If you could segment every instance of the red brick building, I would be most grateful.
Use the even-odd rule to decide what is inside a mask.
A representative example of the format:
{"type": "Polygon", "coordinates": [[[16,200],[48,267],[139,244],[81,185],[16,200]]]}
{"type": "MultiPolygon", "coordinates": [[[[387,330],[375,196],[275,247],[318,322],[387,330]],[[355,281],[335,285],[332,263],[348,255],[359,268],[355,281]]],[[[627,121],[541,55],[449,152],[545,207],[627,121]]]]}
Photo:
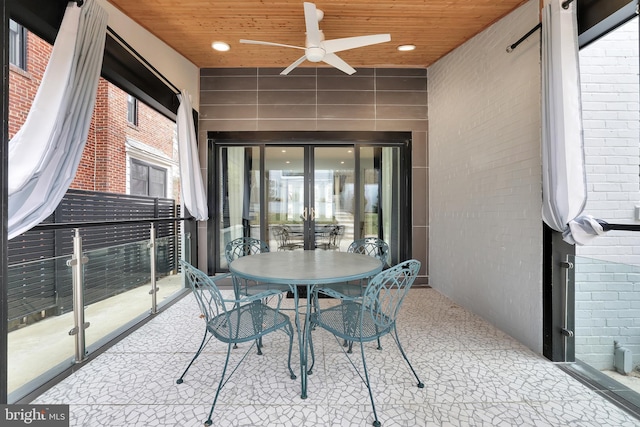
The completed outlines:
{"type": "MultiPolygon", "coordinates": [[[[100,77],[92,121],[82,159],[71,188],[94,191],[127,194],[142,194],[179,200],[179,188],[177,164],[178,156],[175,140],[175,123],[107,81],[100,77]]],[[[52,49],[51,45],[12,22],[10,34],[12,39],[10,56],[12,60],[9,76],[9,138],[13,137],[25,121],[29,110],[41,81],[52,49]]]]}

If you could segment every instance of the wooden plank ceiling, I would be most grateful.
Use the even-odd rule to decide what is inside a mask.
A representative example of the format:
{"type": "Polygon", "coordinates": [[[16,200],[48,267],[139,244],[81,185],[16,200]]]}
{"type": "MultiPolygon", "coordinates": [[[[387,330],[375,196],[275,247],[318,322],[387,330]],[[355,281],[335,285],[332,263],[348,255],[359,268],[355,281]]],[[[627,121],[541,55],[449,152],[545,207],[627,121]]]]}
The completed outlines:
{"type": "MultiPolygon", "coordinates": [[[[305,39],[303,0],[107,0],[128,16],[201,68],[232,67],[286,67],[302,55],[302,51],[293,48],[240,44],[239,39],[259,40],[304,47],[305,39]],[[224,41],[232,47],[228,52],[217,52],[210,47],[213,41],[224,41]]],[[[325,13],[319,25],[327,40],[331,39],[382,33],[390,33],[390,42],[340,52],[338,55],[353,67],[380,67],[425,68],[522,4],[527,0],[317,0],[314,5],[325,13]],[[399,52],[396,47],[403,44],[415,44],[416,50],[409,52],[399,52]]],[[[317,66],[307,61],[300,66],[317,66]]],[[[523,35],[530,28],[522,28],[523,35]]],[[[514,41],[522,35],[517,34],[514,41]]]]}

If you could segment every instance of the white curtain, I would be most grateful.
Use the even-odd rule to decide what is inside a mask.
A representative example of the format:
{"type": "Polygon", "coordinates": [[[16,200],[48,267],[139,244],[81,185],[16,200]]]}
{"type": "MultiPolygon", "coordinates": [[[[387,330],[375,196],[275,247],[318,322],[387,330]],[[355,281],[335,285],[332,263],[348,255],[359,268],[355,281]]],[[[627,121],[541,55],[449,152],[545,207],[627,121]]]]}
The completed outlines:
{"type": "Polygon", "coordinates": [[[580,217],[586,203],[587,195],[582,126],[580,77],[579,67],[576,10],[575,0],[567,9],[561,7],[562,0],[551,0],[550,4],[544,7],[542,23],[542,151],[543,179],[543,203],[542,214],[544,222],[553,229],[563,233],[564,240],[570,243],[586,243],[590,237],[601,233],[602,229],[596,221],[592,221],[587,217],[580,217]]]}
{"type": "MultiPolygon", "coordinates": [[[[391,195],[400,189],[394,189],[393,184],[393,176],[395,172],[394,168],[393,155],[395,148],[391,147],[384,147],[382,150],[382,182],[380,183],[382,190],[382,199],[381,203],[383,222],[383,234],[382,239],[391,246],[394,242],[390,239],[397,233],[392,232],[392,221],[394,204],[391,195]]],[[[387,260],[387,262],[391,262],[391,260],[387,260]]]]}
{"type": "Polygon", "coordinates": [[[179,163],[182,201],[189,212],[197,221],[204,221],[208,219],[208,210],[206,200],[206,196],[198,156],[197,142],[194,123],[192,113],[191,97],[186,90],[182,90],[181,94],[178,96],[180,100],[180,105],[177,112],[177,130],[179,153],[179,163]]]}
{"type": "Polygon", "coordinates": [[[227,189],[228,195],[227,204],[230,228],[229,240],[244,236],[242,230],[245,193],[245,176],[244,153],[244,147],[229,147],[227,150],[227,174],[228,178],[227,183],[227,189]]]}
{"type": "Polygon", "coordinates": [[[108,16],[106,12],[92,0],[88,0],[81,8],[74,3],[68,5],[46,69],[38,91],[24,124],[9,143],[9,155],[8,239],[12,238],[28,230],[49,216],[59,204],[74,178],[81,159],[93,113],[99,76],[102,64],[108,16]]]}

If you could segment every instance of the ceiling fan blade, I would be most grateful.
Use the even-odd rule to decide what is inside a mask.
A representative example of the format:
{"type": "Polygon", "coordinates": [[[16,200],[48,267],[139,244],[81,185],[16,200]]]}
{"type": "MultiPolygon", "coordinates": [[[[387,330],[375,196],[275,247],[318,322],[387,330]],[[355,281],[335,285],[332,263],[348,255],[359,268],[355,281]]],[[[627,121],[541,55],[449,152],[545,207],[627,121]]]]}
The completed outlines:
{"type": "Polygon", "coordinates": [[[326,63],[344,72],[345,73],[350,75],[356,72],[356,70],[350,66],[343,60],[333,53],[327,53],[322,60],[326,63]]]}
{"type": "Polygon", "coordinates": [[[304,12],[306,29],[307,43],[311,46],[319,47],[322,40],[321,33],[319,29],[318,16],[315,4],[308,2],[304,2],[304,12]]]}
{"type": "Polygon", "coordinates": [[[293,63],[279,74],[282,75],[286,75],[288,74],[295,68],[299,65],[306,60],[306,55],[304,55],[293,63]]]}
{"type": "Polygon", "coordinates": [[[306,48],[291,45],[276,43],[262,41],[248,40],[244,39],[240,39],[239,41],[240,43],[249,44],[266,45],[271,46],[286,47],[291,48],[300,49],[304,50],[306,48]]]}
{"type": "Polygon", "coordinates": [[[390,34],[379,34],[373,35],[360,36],[336,39],[326,40],[323,43],[324,48],[327,53],[333,53],[355,48],[376,44],[390,41],[391,39],[390,34]]]}

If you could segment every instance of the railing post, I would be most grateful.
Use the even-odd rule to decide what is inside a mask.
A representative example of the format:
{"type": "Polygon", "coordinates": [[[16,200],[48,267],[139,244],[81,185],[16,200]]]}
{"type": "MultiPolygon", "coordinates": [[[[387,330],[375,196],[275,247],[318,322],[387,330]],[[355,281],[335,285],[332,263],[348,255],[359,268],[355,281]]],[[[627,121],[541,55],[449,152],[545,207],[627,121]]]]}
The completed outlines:
{"type": "Polygon", "coordinates": [[[149,293],[152,297],[152,301],[151,314],[157,314],[157,293],[158,291],[156,279],[156,230],[154,224],[155,223],[151,223],[150,232],[150,257],[151,279],[151,289],[149,293]]]}
{"type": "Polygon", "coordinates": [[[574,256],[567,254],[565,262],[561,263],[560,267],[565,270],[565,276],[563,302],[563,312],[564,324],[561,330],[564,340],[564,362],[575,362],[575,269],[574,256]]]}
{"type": "Polygon", "coordinates": [[[85,333],[85,329],[89,327],[90,323],[84,320],[84,274],[83,266],[88,261],[87,257],[83,256],[82,245],[82,239],[78,228],[76,228],[73,239],[74,247],[73,258],[67,262],[67,265],[72,267],[73,302],[74,320],[74,328],[69,331],[69,335],[75,335],[75,362],[80,363],[84,361],[86,354],[85,333]]]}

